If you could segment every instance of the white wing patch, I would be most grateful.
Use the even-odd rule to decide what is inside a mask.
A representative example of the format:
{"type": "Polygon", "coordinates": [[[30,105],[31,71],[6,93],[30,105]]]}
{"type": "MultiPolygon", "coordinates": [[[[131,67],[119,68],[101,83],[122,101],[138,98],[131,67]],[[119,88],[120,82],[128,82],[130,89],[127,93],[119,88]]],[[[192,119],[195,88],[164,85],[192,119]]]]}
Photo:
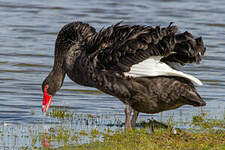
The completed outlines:
{"type": "Polygon", "coordinates": [[[174,69],[165,63],[161,62],[160,63],[161,56],[155,56],[157,57],[152,57],[138,64],[136,64],[132,66],[130,71],[125,73],[125,75],[137,77],[150,76],[158,76],[162,75],[167,76],[177,76],[186,78],[194,82],[199,85],[203,85],[201,81],[195,77],[193,76],[174,69]]]}

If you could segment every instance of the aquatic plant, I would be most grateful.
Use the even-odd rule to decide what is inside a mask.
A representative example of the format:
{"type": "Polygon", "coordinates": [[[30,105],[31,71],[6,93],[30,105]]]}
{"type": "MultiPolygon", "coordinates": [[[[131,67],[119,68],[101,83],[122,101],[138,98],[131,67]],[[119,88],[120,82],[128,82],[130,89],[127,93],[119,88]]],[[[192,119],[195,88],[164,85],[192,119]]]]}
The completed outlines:
{"type": "Polygon", "coordinates": [[[54,118],[63,119],[67,118],[68,119],[72,119],[73,117],[73,113],[67,112],[65,108],[63,109],[59,109],[53,108],[52,111],[49,111],[45,113],[47,114],[45,115],[50,116],[54,118]]]}

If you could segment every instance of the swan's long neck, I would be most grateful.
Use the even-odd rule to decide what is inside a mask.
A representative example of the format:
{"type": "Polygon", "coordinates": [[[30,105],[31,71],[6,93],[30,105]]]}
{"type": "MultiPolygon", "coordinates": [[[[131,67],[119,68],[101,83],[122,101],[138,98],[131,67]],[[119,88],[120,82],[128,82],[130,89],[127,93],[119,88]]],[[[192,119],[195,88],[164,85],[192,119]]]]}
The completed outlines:
{"type": "Polygon", "coordinates": [[[55,70],[53,67],[53,69],[49,74],[46,79],[47,80],[51,81],[49,83],[51,87],[52,92],[52,96],[53,95],[60,89],[63,84],[65,76],[65,71],[64,71],[61,69],[55,70]]]}
{"type": "Polygon", "coordinates": [[[64,52],[66,51],[61,50],[62,47],[58,44],[61,44],[57,42],[57,39],[56,42],[55,47],[54,64],[52,70],[49,74],[47,78],[50,82],[49,84],[53,84],[50,86],[53,88],[54,94],[60,89],[64,81],[65,75],[66,73],[63,66],[64,64],[65,53],[64,52]]]}
{"type": "Polygon", "coordinates": [[[54,85],[56,91],[58,91],[61,87],[64,81],[65,75],[66,73],[64,69],[64,64],[65,54],[62,50],[58,49],[59,47],[56,42],[55,52],[54,61],[54,65],[52,70],[49,74],[48,77],[51,78],[52,81],[54,85]]]}

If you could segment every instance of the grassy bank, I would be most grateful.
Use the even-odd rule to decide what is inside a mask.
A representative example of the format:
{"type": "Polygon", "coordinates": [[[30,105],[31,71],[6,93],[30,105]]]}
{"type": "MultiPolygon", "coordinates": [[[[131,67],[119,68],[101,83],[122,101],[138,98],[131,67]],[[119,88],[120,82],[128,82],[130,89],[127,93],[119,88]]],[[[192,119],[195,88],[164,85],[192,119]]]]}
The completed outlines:
{"type": "MultiPolygon", "coordinates": [[[[96,141],[92,142],[88,144],[84,144],[76,147],[76,149],[87,149],[114,150],[116,149],[121,150],[148,150],[150,149],[159,150],[166,149],[164,150],[172,149],[170,150],[179,149],[191,149],[195,150],[202,149],[206,150],[207,149],[216,149],[221,150],[225,148],[225,136],[224,132],[220,130],[216,131],[198,132],[195,133],[179,131],[175,134],[167,130],[158,130],[153,133],[155,134],[150,134],[145,130],[141,130],[139,131],[135,131],[127,133],[129,134],[125,134],[122,132],[116,132],[112,134],[114,135],[110,135],[106,133],[104,135],[104,142],[96,141]]],[[[65,146],[63,147],[68,149],[74,147],[69,146],[65,146]]]]}
{"type": "MultiPolygon", "coordinates": [[[[189,128],[187,129],[175,129],[176,123],[170,120],[166,123],[168,125],[161,125],[155,122],[147,123],[139,123],[138,125],[143,127],[130,131],[126,133],[124,132],[123,128],[119,128],[116,130],[112,130],[108,128],[102,131],[98,130],[95,128],[77,131],[69,129],[62,127],[51,129],[47,132],[37,134],[39,135],[32,136],[33,149],[41,149],[44,147],[47,149],[72,149],[81,150],[85,149],[96,150],[96,149],[103,150],[147,150],[151,149],[158,150],[166,150],[170,149],[172,150],[177,149],[188,150],[192,149],[197,150],[207,150],[216,149],[221,150],[225,149],[225,117],[219,120],[217,119],[209,119],[200,115],[193,117],[191,122],[183,122],[184,124],[188,124],[189,128]],[[42,147],[35,146],[37,142],[41,143],[42,147]]],[[[63,115],[62,116],[62,112],[58,112],[57,113],[55,109],[50,115],[56,117],[58,113],[59,116],[71,117],[71,114],[63,115]]],[[[23,147],[23,149],[29,149],[29,147],[23,147]]]]}

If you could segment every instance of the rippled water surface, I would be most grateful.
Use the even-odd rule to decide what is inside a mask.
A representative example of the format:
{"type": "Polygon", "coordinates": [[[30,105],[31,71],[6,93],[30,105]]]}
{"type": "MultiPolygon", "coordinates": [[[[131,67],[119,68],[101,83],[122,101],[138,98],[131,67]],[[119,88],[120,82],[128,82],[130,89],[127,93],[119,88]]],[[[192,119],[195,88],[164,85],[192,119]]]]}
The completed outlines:
{"type": "MultiPolygon", "coordinates": [[[[205,101],[206,99],[207,105],[204,109],[209,116],[223,116],[225,105],[225,8],[225,1],[221,0],[209,1],[211,0],[197,1],[191,0],[187,1],[167,0],[139,0],[141,1],[127,0],[97,0],[75,1],[66,0],[36,1],[32,0],[28,1],[22,0],[18,1],[14,0],[8,1],[0,0],[0,94],[0,123],[21,124],[43,124],[48,125],[59,121],[50,118],[41,113],[42,96],[41,85],[43,80],[48,74],[53,64],[54,46],[57,33],[64,25],[72,21],[81,21],[86,22],[93,26],[98,30],[121,21],[127,24],[158,25],[167,26],[169,22],[173,22],[183,31],[188,30],[196,36],[202,36],[205,42],[207,49],[206,55],[200,65],[192,65],[185,67],[185,71],[196,76],[203,81],[204,85],[196,88],[205,101]]],[[[123,112],[124,106],[120,101],[113,97],[99,92],[95,89],[78,85],[66,78],[63,86],[56,96],[54,96],[52,107],[65,107],[70,111],[76,113],[101,114],[113,114],[119,116],[123,123],[123,112]]],[[[175,117],[182,113],[188,119],[192,114],[200,111],[199,108],[194,108],[190,106],[185,106],[178,109],[163,113],[163,117],[167,118],[172,113],[175,117]]],[[[141,116],[148,119],[150,115],[143,115],[141,116]]],[[[159,113],[151,116],[156,117],[160,117],[159,113]]]]}

